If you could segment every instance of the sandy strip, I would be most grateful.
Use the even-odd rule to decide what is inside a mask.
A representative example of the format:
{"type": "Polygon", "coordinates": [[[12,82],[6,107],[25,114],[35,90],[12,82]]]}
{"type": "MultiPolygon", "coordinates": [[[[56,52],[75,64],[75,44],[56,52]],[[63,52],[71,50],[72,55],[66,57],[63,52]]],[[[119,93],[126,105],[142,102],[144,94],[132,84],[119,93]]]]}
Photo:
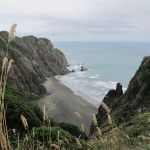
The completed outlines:
{"type": "Polygon", "coordinates": [[[39,106],[42,108],[45,106],[47,114],[56,121],[61,122],[66,122],[71,123],[80,127],[81,123],[82,123],[78,118],[73,115],[74,112],[79,112],[81,115],[85,123],[89,130],[92,119],[92,115],[93,113],[97,113],[97,108],[91,104],[89,103],[81,97],[74,94],[69,88],[65,86],[55,79],[53,78],[48,78],[46,82],[45,81],[45,86],[47,90],[48,94],[38,101],[39,106]]]}

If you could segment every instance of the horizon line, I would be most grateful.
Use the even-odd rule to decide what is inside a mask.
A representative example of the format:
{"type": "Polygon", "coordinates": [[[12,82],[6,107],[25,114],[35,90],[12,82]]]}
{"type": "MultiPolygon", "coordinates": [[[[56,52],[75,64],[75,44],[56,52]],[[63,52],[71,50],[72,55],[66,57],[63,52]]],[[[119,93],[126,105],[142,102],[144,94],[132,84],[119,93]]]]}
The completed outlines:
{"type": "Polygon", "coordinates": [[[91,41],[89,40],[50,40],[53,42],[150,42],[150,41],[141,41],[143,40],[139,41],[113,41],[107,40],[109,41],[105,41],[99,40],[101,41],[95,40],[96,41],[92,40],[91,41]]]}

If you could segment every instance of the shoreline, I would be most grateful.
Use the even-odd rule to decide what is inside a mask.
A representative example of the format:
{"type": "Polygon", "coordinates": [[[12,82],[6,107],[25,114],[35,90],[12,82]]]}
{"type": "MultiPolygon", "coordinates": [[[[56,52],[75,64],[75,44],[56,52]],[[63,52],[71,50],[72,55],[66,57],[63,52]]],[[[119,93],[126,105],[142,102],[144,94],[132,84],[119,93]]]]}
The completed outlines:
{"type": "Polygon", "coordinates": [[[99,107],[99,102],[97,97],[94,96],[96,95],[91,96],[90,94],[90,96],[86,93],[82,92],[84,91],[78,90],[74,90],[72,86],[71,88],[68,84],[67,85],[65,81],[64,83],[61,79],[61,76],[59,79],[56,75],[55,79],[61,84],[65,86],[71,90],[72,92],[73,90],[74,95],[82,97],[85,101],[93,105],[97,108],[99,107]]]}
{"type": "Polygon", "coordinates": [[[79,127],[80,128],[82,123],[83,123],[80,119],[73,115],[74,112],[79,112],[83,119],[88,129],[90,129],[90,126],[92,121],[92,117],[93,113],[97,113],[97,108],[93,105],[87,101],[82,97],[74,94],[74,92],[66,86],[62,84],[59,80],[54,78],[55,77],[50,77],[52,78],[47,78],[46,82],[45,80],[44,86],[45,86],[47,91],[47,95],[44,95],[39,101],[38,99],[38,104],[41,108],[42,110],[45,105],[46,112],[51,118],[58,122],[65,122],[73,124],[79,127]]]}

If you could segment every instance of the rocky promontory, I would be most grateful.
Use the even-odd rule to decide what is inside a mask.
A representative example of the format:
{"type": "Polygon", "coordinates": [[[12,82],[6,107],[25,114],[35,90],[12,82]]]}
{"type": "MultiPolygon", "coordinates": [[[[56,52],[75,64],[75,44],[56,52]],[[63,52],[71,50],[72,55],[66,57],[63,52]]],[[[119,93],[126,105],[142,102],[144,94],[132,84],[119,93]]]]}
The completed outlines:
{"type": "MultiPolygon", "coordinates": [[[[106,96],[104,98],[102,102],[103,102],[108,106],[111,111],[111,115],[113,119],[117,126],[121,124],[129,122],[130,125],[132,125],[132,121],[131,120],[139,113],[144,113],[145,115],[149,114],[150,110],[150,55],[146,57],[145,56],[139,68],[136,72],[134,76],[131,80],[127,89],[125,93],[123,95],[122,87],[120,83],[117,84],[116,89],[117,90],[110,90],[106,96]]],[[[98,123],[98,127],[105,129],[107,128],[107,113],[104,108],[100,105],[98,109],[98,113],[96,114],[96,118],[98,123]]],[[[96,131],[96,126],[92,123],[90,131],[91,135],[96,131]]],[[[138,132],[144,132],[144,129],[142,129],[142,126],[137,124],[138,127],[140,131],[138,132]]],[[[146,122],[145,124],[145,129],[146,127],[146,122]]],[[[144,116],[143,114],[143,118],[144,120],[144,116]]]]}
{"type": "MultiPolygon", "coordinates": [[[[26,36],[22,37],[15,37],[14,41],[10,43],[8,56],[10,59],[14,59],[15,62],[13,66],[9,75],[8,81],[9,85],[10,85],[17,89],[24,94],[29,97],[37,96],[42,95],[46,93],[46,90],[43,84],[47,76],[48,77],[53,75],[62,74],[66,74],[67,72],[67,68],[66,68],[68,64],[66,58],[62,52],[54,47],[50,40],[49,40],[45,38],[39,38],[32,36],[26,36]]],[[[0,53],[1,61],[4,56],[6,51],[8,32],[4,31],[0,32],[0,53]]]]}

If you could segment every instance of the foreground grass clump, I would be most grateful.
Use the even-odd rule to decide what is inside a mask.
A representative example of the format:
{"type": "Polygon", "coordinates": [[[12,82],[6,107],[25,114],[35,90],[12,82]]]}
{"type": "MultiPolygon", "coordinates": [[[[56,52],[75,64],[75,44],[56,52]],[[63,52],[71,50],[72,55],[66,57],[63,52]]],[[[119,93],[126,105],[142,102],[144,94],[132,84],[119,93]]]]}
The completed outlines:
{"type": "Polygon", "coordinates": [[[55,144],[59,146],[61,148],[59,149],[64,148],[68,149],[66,148],[73,149],[78,149],[78,146],[77,146],[75,137],[73,136],[68,132],[64,130],[59,127],[48,127],[42,126],[44,127],[34,128],[35,135],[34,138],[35,140],[39,140],[40,142],[44,142],[44,144],[44,145],[48,147],[48,145],[55,144]],[[43,140],[44,138],[44,141],[43,140]]]}
{"type": "Polygon", "coordinates": [[[128,150],[149,150],[150,148],[150,112],[144,112],[142,113],[139,109],[137,112],[129,121],[125,122],[120,125],[117,125],[112,118],[112,116],[113,112],[110,113],[109,108],[103,102],[102,105],[105,110],[106,110],[108,117],[108,118],[104,124],[106,125],[102,126],[101,127],[101,128],[97,126],[97,120],[95,120],[93,121],[97,130],[91,137],[91,138],[88,143],[89,148],[92,150],[121,150],[119,149],[128,150]]]}
{"type": "Polygon", "coordinates": [[[6,108],[4,100],[5,93],[7,80],[8,74],[10,70],[12,65],[14,62],[14,60],[12,59],[9,60],[8,57],[8,51],[9,43],[13,40],[14,36],[15,29],[17,25],[16,24],[12,25],[12,26],[8,35],[8,41],[7,43],[5,55],[6,55],[3,59],[2,63],[0,79],[0,149],[5,150],[6,150],[10,149],[10,145],[9,142],[7,126],[6,119],[6,108]]]}

